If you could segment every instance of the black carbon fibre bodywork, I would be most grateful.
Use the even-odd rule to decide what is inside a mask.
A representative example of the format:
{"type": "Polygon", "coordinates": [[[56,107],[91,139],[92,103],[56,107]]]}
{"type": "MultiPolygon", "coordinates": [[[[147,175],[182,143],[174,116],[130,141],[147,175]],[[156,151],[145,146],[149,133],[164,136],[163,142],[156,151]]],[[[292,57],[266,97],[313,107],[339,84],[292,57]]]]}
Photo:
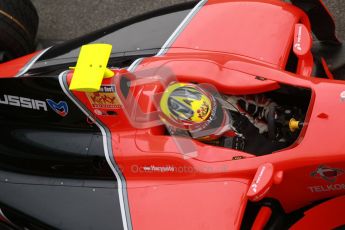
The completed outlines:
{"type": "Polygon", "coordinates": [[[3,79],[0,88],[0,121],[1,125],[0,162],[0,206],[7,217],[8,211],[16,223],[18,221],[28,224],[34,224],[35,220],[45,226],[62,229],[79,229],[96,228],[100,226],[104,229],[122,228],[121,214],[119,204],[116,179],[105,159],[101,133],[98,127],[90,122],[86,116],[63,94],[57,77],[38,77],[34,78],[21,78],[3,79]],[[68,113],[64,117],[55,112],[47,103],[39,109],[25,108],[22,98],[45,102],[49,99],[58,102],[65,102],[68,106],[68,113]],[[20,98],[20,106],[14,105],[17,97],[20,98]],[[112,215],[99,215],[99,213],[112,213],[112,215]],[[98,218],[92,218],[95,214],[98,218]],[[10,101],[8,95],[12,96],[10,101]]]}
{"type": "Polygon", "coordinates": [[[0,167],[6,170],[37,175],[47,175],[57,177],[77,177],[104,178],[113,179],[111,170],[102,164],[102,158],[104,158],[101,135],[99,129],[63,94],[57,78],[46,77],[37,77],[35,78],[21,78],[3,79],[0,88],[0,122],[2,132],[0,134],[1,138],[0,149],[0,167]],[[65,116],[61,116],[52,109],[46,101],[51,100],[57,102],[65,102],[68,107],[68,112],[65,116]],[[33,99],[35,103],[41,102],[43,105],[39,108],[24,108],[32,106],[33,99]],[[31,104],[25,104],[25,99],[30,99],[31,104]]]}

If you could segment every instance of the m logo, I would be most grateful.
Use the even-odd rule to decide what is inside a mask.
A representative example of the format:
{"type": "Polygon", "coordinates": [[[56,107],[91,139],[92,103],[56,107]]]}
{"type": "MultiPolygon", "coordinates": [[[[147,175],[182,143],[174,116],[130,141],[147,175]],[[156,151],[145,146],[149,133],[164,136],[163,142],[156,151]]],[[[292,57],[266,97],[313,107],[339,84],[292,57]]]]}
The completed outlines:
{"type": "Polygon", "coordinates": [[[68,104],[64,101],[61,101],[57,103],[50,99],[48,99],[46,100],[48,104],[51,108],[51,109],[61,116],[64,117],[68,114],[69,110],[68,108],[68,104]]]}

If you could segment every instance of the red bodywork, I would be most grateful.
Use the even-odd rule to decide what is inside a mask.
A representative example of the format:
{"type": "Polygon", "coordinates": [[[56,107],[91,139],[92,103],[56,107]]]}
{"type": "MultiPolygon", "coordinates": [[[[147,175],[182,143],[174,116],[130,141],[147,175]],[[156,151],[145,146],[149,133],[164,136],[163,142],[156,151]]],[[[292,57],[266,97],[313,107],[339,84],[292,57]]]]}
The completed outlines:
{"type": "MultiPolygon", "coordinates": [[[[121,169],[127,183],[128,200],[133,229],[236,229],[240,227],[248,199],[274,198],[280,202],[286,212],[291,212],[320,200],[331,198],[345,194],[345,175],[341,173],[335,174],[333,170],[345,170],[344,141],[345,103],[341,98],[345,85],[342,81],[316,78],[310,75],[314,63],[310,50],[298,58],[298,68],[295,74],[284,70],[294,43],[296,24],[301,24],[310,32],[310,23],[305,13],[295,6],[276,0],[249,1],[231,0],[213,0],[207,2],[196,14],[181,32],[163,55],[146,58],[138,65],[134,72],[138,79],[146,77],[145,71],[149,71],[151,77],[164,75],[165,68],[181,82],[211,83],[222,94],[239,95],[261,93],[277,89],[283,84],[311,89],[312,95],[309,108],[301,135],[293,146],[271,154],[259,157],[227,148],[212,146],[196,141],[192,141],[197,150],[197,155],[187,158],[179,152],[173,137],[166,135],[163,126],[135,128],[122,107],[117,109],[117,116],[97,115],[88,98],[86,93],[74,92],[78,99],[103,123],[111,130],[114,159],[121,169]],[[260,196],[255,198],[251,189],[253,180],[268,162],[269,170],[262,173],[263,190],[260,196]],[[332,181],[325,179],[327,175],[323,174],[322,165],[331,170],[332,181]]],[[[144,114],[156,114],[153,96],[162,92],[164,85],[155,82],[134,88],[132,93],[144,114]]],[[[260,212],[254,226],[258,229],[267,222],[270,212],[266,210],[260,212]]],[[[114,79],[105,79],[103,85],[111,84],[114,79]]],[[[330,203],[332,209],[341,209],[334,203],[330,203]]],[[[325,208],[319,208],[318,214],[326,213],[325,208]]],[[[307,225],[297,223],[296,230],[307,225]]],[[[323,218],[311,212],[310,217],[323,218]]],[[[115,80],[120,77],[121,73],[117,73],[115,80]]],[[[69,80],[74,75],[70,71],[69,80]]],[[[342,203],[345,198],[338,198],[342,203]]]]}
{"type": "Polygon", "coordinates": [[[1,64],[0,65],[0,78],[7,78],[17,76],[19,76],[21,71],[23,71],[26,67],[29,68],[31,63],[32,64],[33,64],[35,60],[43,51],[37,51],[33,53],[5,63],[1,64]]]}

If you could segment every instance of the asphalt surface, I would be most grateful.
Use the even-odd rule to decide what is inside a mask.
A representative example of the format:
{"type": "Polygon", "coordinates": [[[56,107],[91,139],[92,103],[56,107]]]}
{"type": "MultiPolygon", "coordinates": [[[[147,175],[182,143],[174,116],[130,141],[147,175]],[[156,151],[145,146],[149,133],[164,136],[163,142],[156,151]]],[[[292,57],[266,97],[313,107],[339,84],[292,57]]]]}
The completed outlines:
{"type": "MultiPolygon", "coordinates": [[[[40,39],[67,40],[120,21],[145,12],[162,7],[188,1],[189,0],[32,0],[38,11],[40,18],[39,34],[38,35],[40,39]]],[[[337,33],[339,38],[345,41],[345,0],[323,0],[333,14],[337,25],[337,33]]]]}
{"type": "Polygon", "coordinates": [[[343,0],[324,0],[325,3],[328,8],[333,15],[336,23],[337,31],[337,35],[340,40],[345,41],[345,1],[343,0]]]}

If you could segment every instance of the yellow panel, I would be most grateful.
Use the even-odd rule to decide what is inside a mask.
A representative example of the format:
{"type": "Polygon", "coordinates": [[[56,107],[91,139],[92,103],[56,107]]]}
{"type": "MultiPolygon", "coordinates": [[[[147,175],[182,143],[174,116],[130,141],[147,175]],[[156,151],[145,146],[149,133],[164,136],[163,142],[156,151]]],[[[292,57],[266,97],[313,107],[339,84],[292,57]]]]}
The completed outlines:
{"type": "Polygon", "coordinates": [[[106,44],[92,44],[88,45],[82,46],[72,79],[69,89],[73,90],[85,92],[94,92],[99,91],[102,81],[106,71],[108,61],[111,53],[112,45],[106,44]]]}

